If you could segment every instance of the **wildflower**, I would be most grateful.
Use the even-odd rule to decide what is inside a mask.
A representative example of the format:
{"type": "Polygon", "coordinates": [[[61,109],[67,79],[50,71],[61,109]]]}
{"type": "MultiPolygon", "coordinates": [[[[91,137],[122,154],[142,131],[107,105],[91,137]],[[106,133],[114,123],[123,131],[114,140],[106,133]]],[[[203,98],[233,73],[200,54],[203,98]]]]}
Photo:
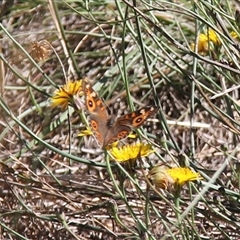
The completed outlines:
{"type": "Polygon", "coordinates": [[[47,40],[43,40],[38,42],[33,42],[32,45],[31,53],[30,54],[34,59],[38,61],[42,61],[48,59],[50,55],[51,51],[51,45],[47,40]]]}
{"type": "Polygon", "coordinates": [[[215,31],[211,29],[209,29],[206,35],[207,35],[207,36],[209,40],[210,41],[214,43],[216,45],[220,45],[221,43],[221,42],[215,31]]]}
{"type": "MultiPolygon", "coordinates": [[[[210,49],[212,43],[215,46],[221,46],[221,42],[218,36],[214,30],[211,29],[210,28],[206,34],[201,33],[198,38],[198,42],[197,47],[198,52],[204,54],[202,53],[207,53],[210,49]]],[[[238,36],[239,35],[235,32],[233,31],[229,34],[233,37],[231,38],[237,38],[238,36]]],[[[191,44],[191,50],[193,51],[195,47],[195,44],[191,44]]]]}
{"type": "MultiPolygon", "coordinates": [[[[200,34],[198,38],[198,40],[197,49],[199,53],[203,53],[208,51],[208,37],[204,34],[200,34]]],[[[195,45],[193,42],[191,45],[192,52],[194,50],[195,46],[195,45]]]]}
{"type": "MultiPolygon", "coordinates": [[[[215,31],[211,29],[205,34],[201,33],[198,38],[198,40],[197,49],[199,53],[206,53],[209,49],[209,44],[212,43],[216,45],[220,45],[221,44],[220,40],[217,35],[215,31]]],[[[191,49],[194,50],[195,46],[195,44],[191,44],[191,49]]]]}
{"type": "Polygon", "coordinates": [[[138,143],[133,144],[131,145],[127,145],[120,148],[116,147],[113,147],[113,148],[109,150],[110,155],[117,161],[119,162],[123,162],[131,160],[135,160],[139,157],[142,157],[147,156],[151,153],[154,152],[151,145],[138,142],[138,143]]]}
{"type": "Polygon", "coordinates": [[[80,137],[91,135],[93,134],[90,128],[87,127],[87,129],[81,131],[78,135],[80,137]]]}
{"type": "Polygon", "coordinates": [[[135,139],[139,136],[138,135],[134,133],[130,133],[128,136],[128,138],[135,139]]]}
{"type": "Polygon", "coordinates": [[[193,181],[201,179],[201,178],[200,174],[195,172],[189,168],[185,168],[179,167],[180,168],[176,168],[168,169],[167,172],[173,179],[175,183],[176,184],[181,186],[190,181],[193,181]]]}
{"type": "Polygon", "coordinates": [[[182,186],[187,182],[201,179],[201,178],[200,174],[193,171],[189,168],[183,168],[179,167],[168,169],[163,166],[156,166],[149,172],[148,176],[152,181],[156,187],[159,187],[165,189],[175,186],[181,187],[182,186]]]}
{"type": "Polygon", "coordinates": [[[233,31],[231,32],[230,33],[231,37],[235,39],[238,38],[238,34],[234,31],[233,31]]]}
{"type": "Polygon", "coordinates": [[[51,99],[51,105],[54,107],[59,106],[64,110],[66,109],[69,104],[77,109],[80,109],[82,106],[81,102],[79,99],[80,94],[81,96],[82,86],[82,80],[78,80],[80,81],[76,81],[72,82],[73,81],[69,81],[63,86],[59,88],[61,89],[57,89],[51,99]]]}

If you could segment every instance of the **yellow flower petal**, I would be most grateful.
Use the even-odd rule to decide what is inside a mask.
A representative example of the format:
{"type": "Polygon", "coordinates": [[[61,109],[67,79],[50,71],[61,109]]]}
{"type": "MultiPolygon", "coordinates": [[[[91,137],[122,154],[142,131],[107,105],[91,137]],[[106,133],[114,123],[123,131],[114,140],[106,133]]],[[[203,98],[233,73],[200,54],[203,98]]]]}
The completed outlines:
{"type": "MultiPolygon", "coordinates": [[[[204,34],[200,34],[198,38],[197,51],[197,52],[202,53],[206,53],[208,50],[208,44],[209,46],[208,37],[204,34]]],[[[191,44],[191,49],[194,50],[195,46],[195,44],[191,44]]]]}
{"type": "Polygon", "coordinates": [[[210,28],[207,34],[206,34],[209,39],[210,42],[211,40],[214,44],[219,45],[221,44],[221,42],[215,31],[211,29],[210,28]]]}
{"type": "Polygon", "coordinates": [[[152,180],[153,184],[157,187],[164,188],[162,189],[167,189],[174,186],[181,186],[190,181],[198,180],[202,178],[199,173],[197,173],[193,171],[189,168],[180,168],[182,167],[168,169],[164,166],[157,165],[152,169],[150,171],[148,175],[148,178],[152,180]]]}
{"type": "Polygon", "coordinates": [[[113,148],[109,150],[110,155],[117,161],[120,162],[137,159],[138,157],[142,157],[147,156],[151,153],[154,152],[151,145],[150,144],[138,143],[134,143],[136,144],[128,145],[124,146],[120,148],[116,147],[113,147],[113,148]]]}
{"type": "Polygon", "coordinates": [[[178,167],[180,168],[174,168],[165,170],[167,171],[167,172],[172,178],[175,182],[175,184],[177,184],[181,186],[190,181],[198,180],[202,178],[200,174],[193,171],[189,168],[184,168],[178,167]]]}
{"type": "Polygon", "coordinates": [[[86,129],[81,131],[78,135],[80,137],[91,135],[93,134],[90,128],[88,128],[86,129]]]}
{"type": "Polygon", "coordinates": [[[234,31],[233,30],[230,34],[232,38],[238,38],[238,34],[234,31]]]}
{"type": "MultiPolygon", "coordinates": [[[[209,47],[210,43],[217,45],[221,45],[221,42],[218,36],[214,30],[211,29],[210,28],[206,34],[201,33],[198,38],[198,40],[197,49],[199,53],[207,53],[209,51],[209,47]]],[[[195,44],[191,44],[191,49],[194,50],[195,46],[195,44]]]]}
{"type": "Polygon", "coordinates": [[[138,136],[137,134],[131,133],[128,135],[128,138],[136,139],[138,136]]]}
{"type": "Polygon", "coordinates": [[[69,104],[78,109],[79,109],[80,104],[79,101],[79,97],[82,90],[82,80],[78,80],[80,81],[73,81],[75,82],[69,81],[63,86],[59,88],[61,89],[56,90],[54,94],[51,99],[51,105],[54,107],[59,106],[63,109],[61,110],[65,110],[69,104]]]}

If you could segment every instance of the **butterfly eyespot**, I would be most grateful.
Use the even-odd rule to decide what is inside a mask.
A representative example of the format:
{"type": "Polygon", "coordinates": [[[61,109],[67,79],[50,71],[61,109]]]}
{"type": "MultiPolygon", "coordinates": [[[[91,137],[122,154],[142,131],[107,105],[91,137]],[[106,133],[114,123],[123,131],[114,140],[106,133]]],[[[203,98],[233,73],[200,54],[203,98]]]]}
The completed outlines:
{"type": "Polygon", "coordinates": [[[133,120],[133,125],[138,125],[142,123],[144,119],[142,117],[138,117],[133,120]]]}
{"type": "Polygon", "coordinates": [[[92,120],[91,121],[91,125],[92,129],[96,131],[98,127],[98,125],[96,121],[92,120]]]}
{"type": "Polygon", "coordinates": [[[88,104],[90,108],[91,107],[93,106],[93,102],[90,100],[88,100],[88,104]]]}
{"type": "Polygon", "coordinates": [[[95,110],[96,106],[95,102],[92,100],[87,100],[87,102],[88,110],[92,112],[95,110]]]}
{"type": "Polygon", "coordinates": [[[118,133],[117,138],[119,139],[124,138],[130,133],[126,131],[122,131],[118,133]]]}
{"type": "Polygon", "coordinates": [[[140,117],[135,120],[136,123],[140,123],[142,121],[142,117],[140,117]]]}

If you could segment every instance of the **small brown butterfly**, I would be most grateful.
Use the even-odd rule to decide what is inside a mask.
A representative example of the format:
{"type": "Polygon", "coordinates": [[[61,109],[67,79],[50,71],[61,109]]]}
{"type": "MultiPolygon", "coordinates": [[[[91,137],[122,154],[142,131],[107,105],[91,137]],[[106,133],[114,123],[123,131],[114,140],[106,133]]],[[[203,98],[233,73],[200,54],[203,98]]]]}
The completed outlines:
{"type": "Polygon", "coordinates": [[[144,122],[152,115],[156,113],[159,109],[159,107],[144,107],[132,112],[128,114],[123,115],[117,118],[114,116],[109,116],[107,109],[105,105],[94,90],[90,84],[84,81],[83,85],[83,89],[85,96],[86,108],[90,114],[90,125],[93,132],[96,138],[100,144],[103,148],[112,143],[116,141],[127,137],[130,133],[132,128],[137,128],[143,125],[144,122]]]}

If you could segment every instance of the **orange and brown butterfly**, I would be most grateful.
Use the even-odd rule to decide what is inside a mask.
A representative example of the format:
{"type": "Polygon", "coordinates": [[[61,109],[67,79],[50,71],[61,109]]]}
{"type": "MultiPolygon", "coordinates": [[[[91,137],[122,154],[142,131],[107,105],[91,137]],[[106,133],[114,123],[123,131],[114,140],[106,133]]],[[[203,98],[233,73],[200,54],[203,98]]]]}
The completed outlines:
{"type": "Polygon", "coordinates": [[[51,44],[46,40],[42,40],[38,42],[33,42],[31,47],[31,51],[30,54],[34,60],[40,61],[44,61],[49,58],[49,57],[51,53],[51,44]]]}
{"type": "Polygon", "coordinates": [[[130,113],[123,115],[119,117],[113,116],[108,114],[107,108],[106,106],[98,95],[93,89],[90,83],[84,80],[83,85],[83,91],[85,96],[85,100],[86,108],[90,115],[89,117],[90,125],[95,137],[99,143],[103,148],[112,143],[127,137],[131,132],[132,128],[138,128],[143,125],[145,121],[159,110],[159,107],[152,106],[150,107],[144,107],[130,113]]]}

